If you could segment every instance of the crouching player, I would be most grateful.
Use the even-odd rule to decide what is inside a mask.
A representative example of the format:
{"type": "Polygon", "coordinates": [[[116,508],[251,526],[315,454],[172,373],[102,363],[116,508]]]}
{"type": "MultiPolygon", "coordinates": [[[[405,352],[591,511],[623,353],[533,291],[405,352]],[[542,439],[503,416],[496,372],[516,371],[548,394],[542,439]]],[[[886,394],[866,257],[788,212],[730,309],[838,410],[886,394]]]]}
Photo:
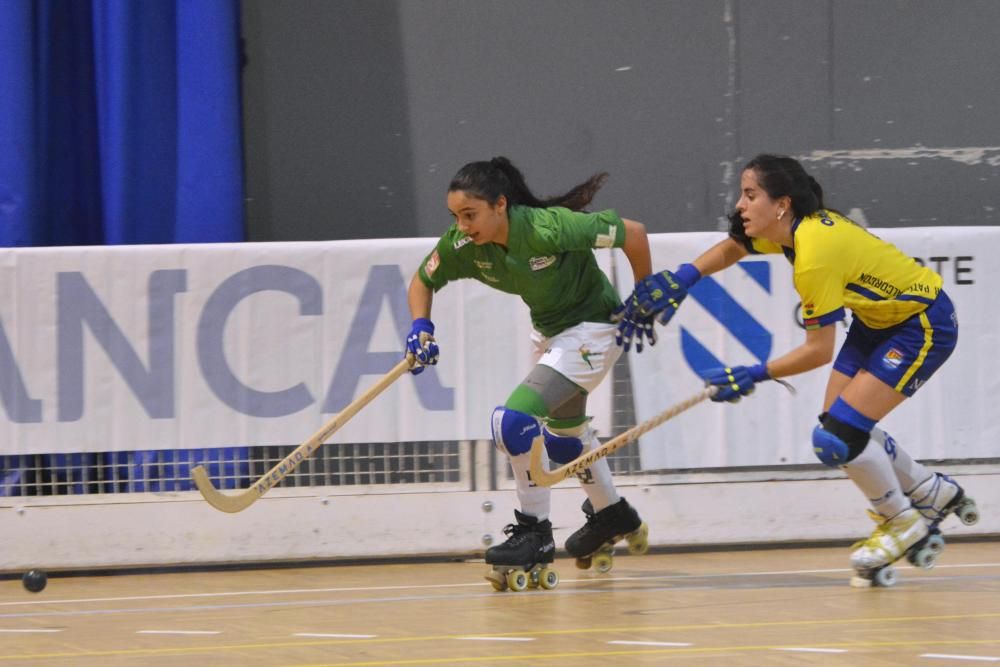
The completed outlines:
{"type": "MultiPolygon", "coordinates": [[[[511,460],[520,508],[515,511],[515,522],[503,528],[508,540],[487,550],[485,561],[493,567],[488,577],[497,590],[522,590],[533,583],[551,589],[559,580],[550,567],[556,552],[550,519],[550,489],[533,484],[529,476],[529,452],[533,438],[542,437],[551,459],[563,464],[600,444],[586,417],[587,396],[603,380],[621,354],[611,316],[622,307],[616,291],[597,264],[593,248],[622,248],[637,280],[648,275],[652,264],[644,225],[620,217],[613,211],[583,212],[608,175],[600,173],[559,197],[541,200],[531,194],[520,171],[504,157],[467,164],[459,170],[448,187],[447,206],[455,220],[414,274],[409,287],[409,306],[414,320],[407,342],[407,353],[415,359],[414,374],[437,362],[439,352],[430,318],[433,294],[453,280],[471,278],[493,288],[520,296],[530,309],[536,365],[500,408],[493,411],[492,428],[495,445],[511,460]]],[[[607,461],[602,459],[580,476],[587,498],[584,508],[587,523],[567,540],[566,549],[574,556],[585,559],[607,543],[630,534],[638,552],[645,549],[645,527],[638,514],[616,491],[607,461]]],[[[644,331],[652,331],[652,321],[647,320],[644,331]]]]}

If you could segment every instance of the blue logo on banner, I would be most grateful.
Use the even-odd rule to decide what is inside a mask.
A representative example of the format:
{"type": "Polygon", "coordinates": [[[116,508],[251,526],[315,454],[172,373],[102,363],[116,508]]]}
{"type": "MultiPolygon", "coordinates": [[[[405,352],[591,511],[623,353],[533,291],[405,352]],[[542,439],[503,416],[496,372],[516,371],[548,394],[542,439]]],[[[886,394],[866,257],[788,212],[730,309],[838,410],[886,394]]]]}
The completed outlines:
{"type": "MultiPolygon", "coordinates": [[[[688,293],[754,355],[759,362],[764,362],[770,357],[773,335],[710,276],[699,281],[688,293]]],[[[700,376],[704,376],[705,371],[736,362],[731,360],[725,362],[719,359],[685,327],[681,327],[681,345],[684,356],[691,368],[700,376]]],[[[771,293],[771,267],[767,261],[749,261],[737,263],[747,274],[767,292],[771,293]]]]}

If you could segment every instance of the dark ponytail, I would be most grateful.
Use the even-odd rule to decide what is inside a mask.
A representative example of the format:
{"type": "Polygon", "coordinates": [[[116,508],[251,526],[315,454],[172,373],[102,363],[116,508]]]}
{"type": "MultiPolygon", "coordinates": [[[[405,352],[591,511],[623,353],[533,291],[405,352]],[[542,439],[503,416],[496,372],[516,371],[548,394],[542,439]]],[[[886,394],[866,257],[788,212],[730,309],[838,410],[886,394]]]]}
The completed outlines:
{"type": "Polygon", "coordinates": [[[455,175],[449,185],[448,192],[461,191],[492,204],[502,195],[506,197],[509,206],[519,205],[540,208],[559,206],[576,211],[582,211],[591,201],[608,177],[606,172],[599,173],[560,196],[544,199],[540,199],[534,195],[526,184],[523,174],[505,157],[496,157],[488,161],[479,161],[466,164],[455,175]]]}

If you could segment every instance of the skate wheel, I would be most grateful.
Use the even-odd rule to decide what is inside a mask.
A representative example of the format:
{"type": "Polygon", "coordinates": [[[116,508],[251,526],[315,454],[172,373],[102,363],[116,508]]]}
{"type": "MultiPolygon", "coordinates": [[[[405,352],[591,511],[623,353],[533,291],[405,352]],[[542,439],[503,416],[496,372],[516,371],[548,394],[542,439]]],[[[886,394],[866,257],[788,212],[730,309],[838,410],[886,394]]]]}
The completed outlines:
{"type": "Polygon", "coordinates": [[[913,565],[922,569],[932,569],[936,563],[937,554],[932,548],[924,547],[914,552],[910,561],[913,565]]]}
{"type": "Polygon", "coordinates": [[[492,572],[484,577],[488,581],[489,581],[494,590],[498,592],[504,592],[507,588],[507,583],[505,577],[500,576],[498,572],[492,572]]]}
{"type": "Polygon", "coordinates": [[[876,586],[888,588],[894,586],[897,580],[897,573],[895,568],[891,566],[885,566],[875,573],[872,579],[872,584],[876,586]]]}
{"type": "Polygon", "coordinates": [[[943,552],[945,547],[945,541],[942,535],[938,533],[936,533],[929,536],[927,540],[926,547],[928,548],[936,554],[939,554],[943,552]]]}
{"type": "Polygon", "coordinates": [[[979,515],[977,507],[972,499],[966,499],[956,511],[956,514],[963,524],[968,525],[972,525],[978,522],[979,518],[979,515]]]}
{"type": "Polygon", "coordinates": [[[648,527],[646,523],[642,523],[638,529],[626,536],[629,553],[635,555],[641,555],[646,553],[649,549],[648,538],[648,527]]]}
{"type": "Polygon", "coordinates": [[[593,559],[593,564],[596,571],[602,574],[606,573],[612,569],[613,563],[613,558],[611,554],[602,552],[596,555],[593,559]]]}
{"type": "Polygon", "coordinates": [[[592,557],[581,557],[576,559],[575,565],[578,569],[585,570],[590,569],[592,565],[592,557]]]}
{"type": "Polygon", "coordinates": [[[515,592],[523,592],[528,587],[528,577],[523,570],[513,570],[507,574],[506,582],[510,589],[515,592]]]}
{"type": "Polygon", "coordinates": [[[554,589],[559,584],[559,576],[555,571],[548,568],[543,568],[538,575],[538,582],[541,587],[546,590],[554,589]]]}

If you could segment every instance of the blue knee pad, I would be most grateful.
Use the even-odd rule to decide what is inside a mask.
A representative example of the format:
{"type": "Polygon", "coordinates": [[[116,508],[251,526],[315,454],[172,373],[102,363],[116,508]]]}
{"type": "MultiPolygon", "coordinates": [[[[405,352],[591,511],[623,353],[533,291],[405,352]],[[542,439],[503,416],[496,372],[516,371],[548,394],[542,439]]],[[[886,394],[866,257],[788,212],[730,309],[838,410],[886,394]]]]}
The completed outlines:
{"type": "Polygon", "coordinates": [[[825,465],[836,468],[847,463],[850,452],[849,445],[836,435],[824,429],[822,425],[817,425],[812,434],[813,450],[817,458],[825,465]]]}
{"type": "Polygon", "coordinates": [[[538,420],[534,416],[498,405],[492,416],[492,432],[494,444],[497,449],[509,456],[514,456],[530,452],[532,441],[541,434],[541,427],[538,420]]]}
{"type": "Polygon", "coordinates": [[[544,442],[549,458],[556,463],[563,464],[571,462],[580,456],[583,451],[584,446],[582,441],[579,437],[554,433],[547,429],[543,429],[544,442]]]}

